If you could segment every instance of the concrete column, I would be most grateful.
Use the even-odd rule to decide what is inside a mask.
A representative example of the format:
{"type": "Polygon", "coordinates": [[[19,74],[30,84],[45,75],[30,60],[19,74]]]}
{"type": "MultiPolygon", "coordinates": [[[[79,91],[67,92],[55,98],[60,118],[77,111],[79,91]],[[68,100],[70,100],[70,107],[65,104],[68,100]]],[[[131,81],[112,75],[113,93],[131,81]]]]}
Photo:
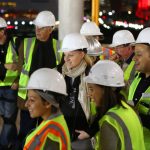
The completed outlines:
{"type": "Polygon", "coordinates": [[[79,32],[83,22],[84,8],[84,0],[59,0],[59,9],[58,7],[59,11],[58,16],[60,22],[59,27],[59,40],[62,40],[66,34],[74,32],[79,32]]]}

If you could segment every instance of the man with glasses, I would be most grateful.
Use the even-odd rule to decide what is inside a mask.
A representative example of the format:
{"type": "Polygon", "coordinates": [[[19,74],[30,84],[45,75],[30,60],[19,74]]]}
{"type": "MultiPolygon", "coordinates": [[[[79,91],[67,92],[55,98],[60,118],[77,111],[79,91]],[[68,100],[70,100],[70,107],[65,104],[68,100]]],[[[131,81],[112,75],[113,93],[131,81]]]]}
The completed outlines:
{"type": "Polygon", "coordinates": [[[112,48],[113,48],[115,52],[110,58],[110,60],[112,60],[116,62],[120,65],[124,72],[124,79],[126,83],[126,89],[125,89],[122,91],[121,92],[125,99],[127,100],[128,90],[129,87],[134,78],[135,74],[135,70],[134,66],[135,62],[132,59],[134,55],[134,46],[135,40],[133,35],[130,31],[126,30],[120,30],[116,32],[115,33],[113,36],[112,44],[108,46],[112,48]]]}

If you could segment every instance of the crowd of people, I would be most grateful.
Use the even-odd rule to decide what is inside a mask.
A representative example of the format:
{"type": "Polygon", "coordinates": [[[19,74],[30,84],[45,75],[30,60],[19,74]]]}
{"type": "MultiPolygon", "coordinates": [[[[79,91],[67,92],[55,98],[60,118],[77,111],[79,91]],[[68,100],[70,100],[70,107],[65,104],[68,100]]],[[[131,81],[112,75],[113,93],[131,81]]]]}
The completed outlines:
{"type": "Polygon", "coordinates": [[[52,12],[46,10],[38,13],[33,23],[35,26],[35,37],[30,37],[22,39],[10,36],[7,32],[7,24],[5,20],[0,17],[0,115],[3,121],[2,129],[0,135],[0,150],[94,150],[150,150],[150,56],[150,26],[139,32],[137,39],[135,39],[133,34],[127,30],[120,30],[113,34],[112,43],[106,47],[113,49],[113,54],[106,60],[102,60],[103,51],[101,41],[105,35],[100,30],[98,26],[93,22],[84,22],[79,33],[68,33],[61,42],[61,48],[57,49],[60,42],[53,38],[53,31],[55,27],[55,17],[52,12]],[[19,111],[20,117],[19,128],[16,127],[16,119],[19,111]]]}

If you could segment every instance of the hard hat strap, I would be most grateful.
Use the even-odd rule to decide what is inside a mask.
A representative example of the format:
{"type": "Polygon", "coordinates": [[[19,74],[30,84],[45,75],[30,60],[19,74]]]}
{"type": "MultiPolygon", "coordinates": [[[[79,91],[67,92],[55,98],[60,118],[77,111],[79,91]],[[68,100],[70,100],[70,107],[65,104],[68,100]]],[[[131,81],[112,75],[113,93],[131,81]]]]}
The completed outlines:
{"type": "Polygon", "coordinates": [[[44,99],[50,103],[57,108],[59,108],[59,105],[56,100],[54,96],[47,91],[45,91],[45,92],[40,90],[36,90],[37,93],[44,99]]]}

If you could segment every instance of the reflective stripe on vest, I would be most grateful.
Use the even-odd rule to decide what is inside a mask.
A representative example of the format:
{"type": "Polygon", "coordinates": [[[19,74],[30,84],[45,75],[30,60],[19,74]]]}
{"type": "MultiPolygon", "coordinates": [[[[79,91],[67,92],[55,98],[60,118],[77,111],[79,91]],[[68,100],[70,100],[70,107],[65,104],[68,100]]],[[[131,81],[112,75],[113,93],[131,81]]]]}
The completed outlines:
{"type": "Polygon", "coordinates": [[[70,137],[66,136],[70,134],[67,134],[68,130],[67,125],[63,123],[64,121],[64,117],[62,121],[61,119],[63,118],[58,118],[60,119],[57,121],[55,117],[55,120],[52,120],[45,123],[45,124],[43,123],[41,128],[36,132],[36,129],[33,134],[32,136],[32,132],[29,136],[31,136],[29,141],[28,137],[24,147],[24,150],[34,150],[38,149],[42,150],[45,143],[45,141],[47,138],[48,137],[55,142],[58,142],[60,146],[60,150],[70,150],[70,143],[69,138],[70,137]],[[61,122],[61,124],[59,123],[58,122],[58,121],[61,122]]]}
{"type": "MultiPolygon", "coordinates": [[[[25,88],[27,85],[29,78],[29,73],[31,65],[32,60],[32,56],[34,49],[36,38],[28,38],[24,39],[24,63],[22,71],[20,75],[19,86],[19,88],[25,88]]],[[[22,98],[24,100],[26,100],[27,94],[27,90],[25,90],[19,89],[18,94],[18,96],[22,98]]]]}
{"type": "MultiPolygon", "coordinates": [[[[136,105],[137,106],[135,106],[140,113],[147,115],[149,115],[150,111],[150,85],[143,94],[142,92],[142,95],[140,99],[136,105]]],[[[138,73],[138,74],[132,83],[130,87],[129,92],[128,100],[133,100],[134,95],[137,88],[141,80],[141,77],[139,77],[140,73],[138,73]]]]}
{"type": "Polygon", "coordinates": [[[100,121],[100,129],[104,122],[106,122],[116,131],[117,135],[120,140],[120,150],[145,150],[144,140],[143,133],[143,129],[141,124],[137,115],[131,107],[126,104],[126,103],[122,101],[122,105],[126,108],[124,108],[121,106],[117,106],[110,109],[103,117],[100,121]]]}
{"type": "MultiPolygon", "coordinates": [[[[134,67],[135,63],[136,62],[132,61],[131,62],[127,67],[124,72],[124,78],[125,82],[129,83],[130,84],[132,81],[129,82],[129,79],[130,81],[132,77],[135,76],[135,72],[134,67]]],[[[129,85],[126,85],[126,87],[122,88],[122,91],[121,89],[120,93],[124,98],[125,100],[129,100],[128,99],[129,85]]]]}
{"type": "Polygon", "coordinates": [[[135,63],[135,61],[131,61],[131,62],[128,66],[124,72],[124,80],[127,81],[128,81],[132,73],[133,75],[134,72],[134,68],[133,70],[135,63]]]}
{"type": "MultiPolygon", "coordinates": [[[[8,47],[5,61],[6,65],[8,63],[18,63],[18,56],[15,49],[14,48],[10,40],[8,47]]],[[[11,86],[16,78],[17,78],[19,74],[18,75],[18,71],[7,70],[6,73],[5,78],[2,82],[0,79],[0,86],[11,86]]],[[[16,38],[16,37],[14,37],[13,39],[15,42],[16,38]]]]}
{"type": "Polygon", "coordinates": [[[56,60],[56,64],[59,65],[61,62],[63,52],[57,52],[60,50],[62,43],[62,42],[55,39],[53,39],[53,46],[55,53],[56,60]]]}
{"type": "Polygon", "coordinates": [[[109,112],[105,115],[109,115],[119,123],[122,128],[123,133],[126,140],[124,141],[125,145],[125,149],[128,150],[132,150],[132,145],[130,135],[128,129],[123,121],[118,115],[113,112],[109,112]]]}

